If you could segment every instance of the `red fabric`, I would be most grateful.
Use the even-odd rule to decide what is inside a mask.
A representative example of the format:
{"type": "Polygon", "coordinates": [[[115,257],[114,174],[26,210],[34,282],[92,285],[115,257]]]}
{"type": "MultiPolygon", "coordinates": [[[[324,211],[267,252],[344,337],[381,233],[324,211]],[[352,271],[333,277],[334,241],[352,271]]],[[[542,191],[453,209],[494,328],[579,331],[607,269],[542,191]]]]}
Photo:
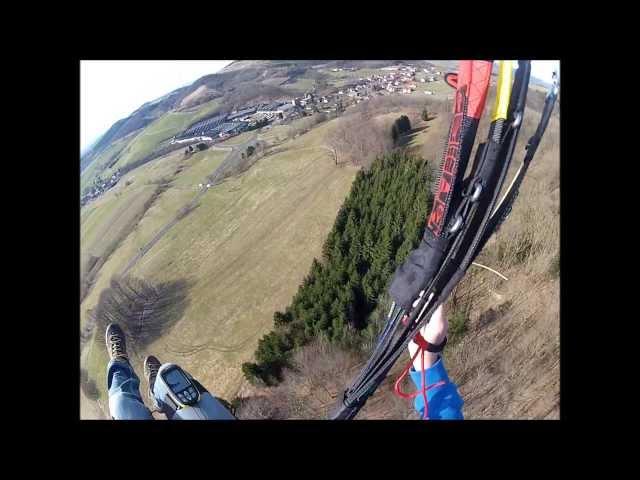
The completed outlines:
{"type": "Polygon", "coordinates": [[[459,64],[459,70],[457,74],[449,74],[445,75],[445,82],[457,90],[463,90],[464,97],[468,99],[466,116],[476,119],[480,119],[484,109],[490,81],[493,62],[480,60],[461,60],[459,64]]]}
{"type": "Polygon", "coordinates": [[[469,80],[467,116],[477,119],[481,117],[484,109],[490,80],[492,67],[492,61],[471,61],[471,77],[469,80]]]}
{"type": "Polygon", "coordinates": [[[427,348],[430,344],[424,338],[419,331],[414,338],[413,341],[423,350],[427,350],[427,348]]]}

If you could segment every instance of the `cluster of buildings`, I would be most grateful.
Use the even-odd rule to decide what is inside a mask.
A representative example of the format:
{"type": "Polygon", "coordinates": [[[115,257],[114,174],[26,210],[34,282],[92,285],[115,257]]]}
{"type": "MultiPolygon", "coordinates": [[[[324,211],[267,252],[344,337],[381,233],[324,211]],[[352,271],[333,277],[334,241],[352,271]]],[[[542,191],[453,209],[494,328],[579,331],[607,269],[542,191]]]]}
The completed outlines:
{"type": "Polygon", "coordinates": [[[328,114],[341,111],[343,106],[340,96],[337,92],[330,94],[322,95],[318,95],[314,92],[308,92],[303,96],[292,100],[293,105],[301,109],[304,116],[322,112],[328,114]]]}
{"type": "MultiPolygon", "coordinates": [[[[372,75],[365,78],[361,78],[353,84],[345,87],[337,92],[338,97],[343,95],[354,99],[356,103],[370,99],[373,95],[408,94],[413,94],[417,89],[417,68],[412,65],[403,65],[401,66],[393,66],[382,68],[381,73],[372,75]]],[[[442,74],[433,67],[423,68],[424,73],[419,80],[421,83],[434,82],[438,80],[437,76],[442,74]]]]}
{"type": "Polygon", "coordinates": [[[421,77],[421,82],[425,83],[437,81],[437,77],[442,75],[442,72],[436,69],[436,67],[431,65],[426,68],[423,68],[423,72],[425,75],[422,79],[421,77]]]}
{"type": "Polygon", "coordinates": [[[245,131],[253,130],[274,122],[289,121],[304,116],[304,109],[299,107],[293,100],[281,100],[273,102],[247,106],[239,110],[235,110],[230,113],[219,115],[200,121],[173,138],[169,143],[192,143],[196,141],[215,142],[237,135],[245,131]]]}
{"type": "Polygon", "coordinates": [[[96,178],[86,194],[81,197],[80,203],[82,207],[83,206],[92,200],[98,197],[103,193],[117,184],[121,177],[121,172],[119,168],[112,176],[107,179],[96,178]]]}
{"type": "Polygon", "coordinates": [[[222,138],[226,138],[232,135],[239,133],[244,130],[245,125],[240,122],[234,120],[232,115],[223,114],[208,118],[194,124],[177,136],[172,139],[171,144],[176,143],[184,143],[188,142],[212,140],[217,137],[222,138]]]}
{"type": "Polygon", "coordinates": [[[371,86],[375,92],[387,92],[382,94],[392,94],[396,93],[405,94],[411,94],[417,89],[416,80],[416,68],[412,66],[393,66],[391,67],[386,67],[382,69],[385,73],[379,75],[375,75],[366,78],[366,84],[371,86]]]}

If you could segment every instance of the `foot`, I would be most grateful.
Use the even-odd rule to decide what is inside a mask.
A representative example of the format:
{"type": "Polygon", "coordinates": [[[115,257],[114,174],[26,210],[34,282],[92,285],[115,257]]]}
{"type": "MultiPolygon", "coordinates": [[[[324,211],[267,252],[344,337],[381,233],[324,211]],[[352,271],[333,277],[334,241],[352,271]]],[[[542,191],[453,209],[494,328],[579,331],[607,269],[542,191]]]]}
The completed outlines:
{"type": "Polygon", "coordinates": [[[107,327],[105,336],[106,338],[106,346],[110,359],[118,361],[129,362],[128,356],[126,352],[126,345],[125,334],[119,325],[112,323],[107,327]]]}
{"type": "Polygon", "coordinates": [[[161,363],[155,356],[151,355],[145,358],[144,363],[144,375],[147,380],[149,385],[148,394],[151,399],[154,399],[153,390],[154,385],[157,374],[160,367],[161,363]]]}

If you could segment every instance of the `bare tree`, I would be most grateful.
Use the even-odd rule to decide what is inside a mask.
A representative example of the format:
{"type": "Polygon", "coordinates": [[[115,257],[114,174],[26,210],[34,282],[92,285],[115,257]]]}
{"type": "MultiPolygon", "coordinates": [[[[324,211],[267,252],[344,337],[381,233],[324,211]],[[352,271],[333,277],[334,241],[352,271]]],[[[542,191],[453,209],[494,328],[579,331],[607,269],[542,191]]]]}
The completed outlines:
{"type": "Polygon", "coordinates": [[[335,126],[328,136],[328,143],[343,160],[359,166],[369,166],[376,157],[390,151],[393,145],[389,132],[388,122],[380,120],[361,112],[356,114],[346,116],[338,120],[335,126]]]}

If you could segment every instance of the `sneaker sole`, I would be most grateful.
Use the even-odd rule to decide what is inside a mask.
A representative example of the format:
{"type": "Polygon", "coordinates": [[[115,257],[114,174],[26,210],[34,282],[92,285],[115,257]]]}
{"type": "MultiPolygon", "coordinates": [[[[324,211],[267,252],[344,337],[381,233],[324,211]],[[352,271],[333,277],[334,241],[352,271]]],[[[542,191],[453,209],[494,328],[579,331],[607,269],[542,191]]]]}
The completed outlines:
{"type": "MultiPolygon", "coordinates": [[[[150,379],[151,375],[149,371],[147,366],[148,364],[148,360],[153,357],[157,360],[159,365],[162,365],[157,358],[157,357],[151,355],[147,355],[149,356],[146,356],[143,362],[143,367],[144,375],[148,385],[147,392],[148,395],[150,399],[154,399],[155,398],[152,390],[151,389],[151,384],[150,379]]],[[[155,383],[155,379],[154,379],[154,385],[155,383]]]]}

